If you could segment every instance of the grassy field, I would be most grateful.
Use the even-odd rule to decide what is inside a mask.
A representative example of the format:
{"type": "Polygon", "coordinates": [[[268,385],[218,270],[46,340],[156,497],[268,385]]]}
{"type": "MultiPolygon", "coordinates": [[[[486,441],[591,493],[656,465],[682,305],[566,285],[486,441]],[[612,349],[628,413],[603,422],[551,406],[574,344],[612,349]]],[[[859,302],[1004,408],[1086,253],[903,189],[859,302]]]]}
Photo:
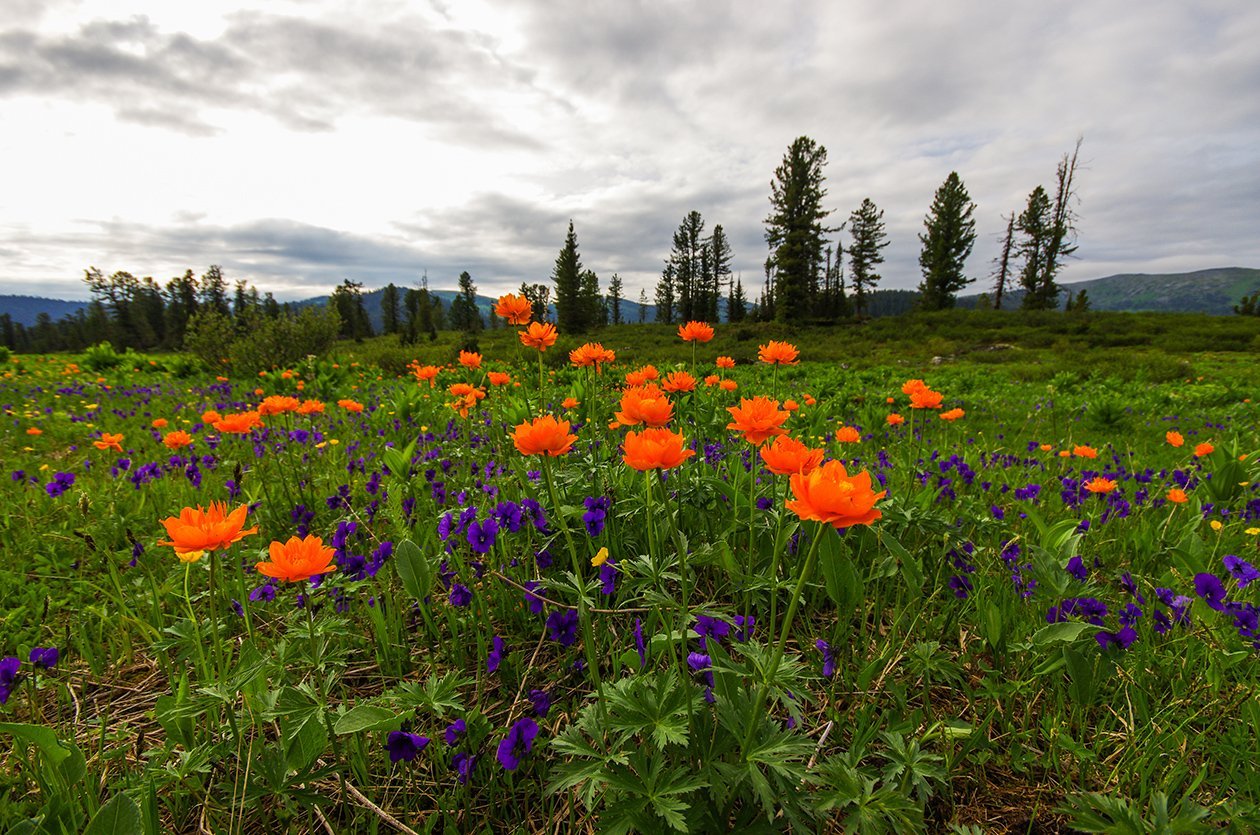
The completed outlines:
{"type": "Polygon", "coordinates": [[[480,368],[458,363],[462,337],[403,347],[393,337],[339,346],[333,357],[253,376],[206,374],[182,356],[13,356],[0,383],[0,504],[0,830],[23,832],[724,832],[1248,832],[1260,829],[1260,674],[1260,418],[1255,370],[1260,327],[1244,318],[1109,314],[1027,316],[959,311],[827,330],[722,325],[711,342],[683,342],[666,326],[605,328],[592,336],[617,355],[598,372],[569,362],[583,340],[565,335],[541,355],[506,327],[479,335],[480,368]],[[799,347],[799,364],[760,361],[776,340],[799,347]],[[221,501],[224,519],[200,516],[221,501]],[[533,424],[547,414],[569,425],[533,424]]]}

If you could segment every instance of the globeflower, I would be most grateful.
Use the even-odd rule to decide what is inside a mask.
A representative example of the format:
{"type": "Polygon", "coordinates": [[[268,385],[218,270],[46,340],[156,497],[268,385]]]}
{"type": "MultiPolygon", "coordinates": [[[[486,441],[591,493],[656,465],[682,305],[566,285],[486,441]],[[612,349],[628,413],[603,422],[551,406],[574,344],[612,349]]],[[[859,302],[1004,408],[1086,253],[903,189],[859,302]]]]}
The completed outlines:
{"type": "Polygon", "coordinates": [[[755,445],[759,445],[772,436],[786,434],[783,424],[789,418],[789,412],[779,410],[779,401],[763,396],[758,396],[752,399],[742,398],[739,406],[727,407],[733,419],[726,428],[743,434],[746,441],[755,445]]]}
{"type": "Polygon", "coordinates": [[[595,366],[598,373],[600,371],[602,364],[610,363],[615,360],[615,352],[604,348],[601,343],[587,343],[570,352],[570,362],[576,367],[586,367],[595,366]]]}
{"type": "Polygon", "coordinates": [[[662,383],[664,390],[671,393],[684,392],[691,392],[695,390],[696,386],[695,378],[690,374],[684,371],[674,371],[667,375],[662,383]]]}
{"type": "Polygon", "coordinates": [[[195,441],[188,433],[181,430],[176,430],[166,434],[163,438],[162,443],[171,450],[177,450],[191,445],[195,441]]]}
{"type": "Polygon", "coordinates": [[[625,374],[625,381],[627,386],[641,386],[649,382],[659,378],[659,373],[655,366],[649,364],[625,374]]]}
{"type": "Polygon", "coordinates": [[[225,503],[213,502],[207,509],[186,507],[182,509],[179,516],[166,518],[162,523],[170,539],[158,544],[173,547],[176,555],[182,562],[196,562],[208,551],[221,550],[249,535],[256,533],[257,527],[245,530],[244,526],[248,513],[248,508],[245,504],[229,512],[225,503]]]}
{"type": "Polygon", "coordinates": [[[828,524],[838,529],[859,525],[868,525],[882,517],[881,511],[875,507],[876,502],[886,496],[886,491],[875,493],[871,487],[871,478],[868,471],[863,471],[854,476],[848,475],[843,463],[833,459],[808,474],[796,474],[791,476],[790,489],[796,499],[786,501],[785,507],[794,512],[803,520],[812,520],[828,524]]]}
{"type": "Polygon", "coordinates": [[[494,313],[512,325],[524,325],[529,323],[532,316],[532,303],[523,295],[507,294],[500,297],[494,309],[494,313]]]}
{"type": "Polygon", "coordinates": [[[542,352],[555,343],[558,335],[556,327],[550,323],[532,322],[527,329],[520,332],[519,337],[521,343],[527,347],[532,347],[542,352]]]}
{"type": "Polygon", "coordinates": [[[649,384],[631,387],[623,391],[621,401],[621,410],[614,415],[616,419],[622,426],[634,426],[642,424],[652,427],[662,427],[673,418],[673,404],[657,386],[649,384]]]}
{"type": "Polygon", "coordinates": [[[904,424],[905,420],[903,416],[897,413],[889,413],[885,419],[888,426],[895,426],[904,424]]]}
{"type": "Polygon", "coordinates": [[[1167,491],[1166,498],[1170,503],[1181,504],[1188,502],[1188,495],[1183,489],[1174,487],[1167,491]]]}
{"type": "Polygon", "coordinates": [[[910,393],[910,404],[912,409],[941,409],[943,400],[943,394],[925,387],[917,390],[910,393]]]}
{"type": "Polygon", "coordinates": [[[259,413],[251,412],[233,413],[225,415],[213,423],[214,428],[223,434],[248,434],[252,429],[263,425],[259,413]]]}
{"type": "Polygon", "coordinates": [[[429,365],[420,366],[417,362],[410,366],[418,383],[428,381],[431,388],[435,388],[435,381],[440,369],[437,366],[429,365]]]}
{"type": "Polygon", "coordinates": [[[861,434],[855,427],[849,426],[842,426],[835,434],[835,441],[842,443],[852,443],[861,441],[861,434]]]}
{"type": "Polygon", "coordinates": [[[364,408],[363,404],[351,399],[341,399],[336,402],[338,406],[352,413],[359,413],[363,412],[364,408]]]}
{"type": "Polygon", "coordinates": [[[684,439],[682,433],[676,433],[664,428],[650,428],[638,433],[632,431],[627,434],[624,444],[624,461],[628,466],[641,471],[652,469],[669,469],[677,466],[695,454],[694,450],[684,448],[684,439]]]}
{"type": "Polygon", "coordinates": [[[292,537],[286,542],[272,541],[269,549],[270,561],[260,561],[255,565],[258,573],[287,582],[295,582],[307,580],[311,577],[336,571],[338,567],[333,562],[335,551],[332,547],[325,546],[321,538],[314,535],[308,535],[304,538],[292,537]]]}
{"type": "Polygon", "coordinates": [[[578,436],[570,433],[570,422],[558,420],[553,415],[545,415],[528,422],[522,423],[516,426],[513,438],[514,447],[523,455],[529,456],[545,454],[552,457],[559,456],[568,453],[578,436]]]}
{"type": "Polygon", "coordinates": [[[459,364],[469,369],[480,369],[482,362],[482,356],[480,353],[461,350],[459,353],[459,364]]]}
{"type": "Polygon", "coordinates": [[[1097,459],[1097,450],[1087,445],[1075,445],[1071,451],[1072,455],[1090,459],[1097,459]]]}
{"type": "Polygon", "coordinates": [[[759,358],[761,362],[769,364],[793,365],[798,363],[799,350],[790,343],[770,340],[766,345],[759,346],[759,358]]]}
{"type": "MultiPolygon", "coordinates": [[[[919,391],[927,390],[929,386],[921,379],[913,379],[905,381],[901,388],[902,393],[910,396],[919,391]]],[[[889,402],[893,402],[890,397],[889,402]]]]}
{"type": "Polygon", "coordinates": [[[93,442],[94,446],[98,449],[103,450],[113,450],[118,452],[122,452],[121,443],[120,443],[124,436],[120,433],[116,434],[106,433],[102,433],[101,439],[93,442]]]}
{"type": "Polygon", "coordinates": [[[715,332],[713,327],[704,322],[698,321],[690,321],[684,325],[680,325],[678,331],[679,338],[686,342],[710,342],[714,337],[715,332]]]}
{"type": "Polygon", "coordinates": [[[1165,436],[1166,442],[1173,447],[1180,447],[1184,445],[1184,438],[1181,433],[1174,431],[1168,431],[1165,436]]]}
{"type": "Polygon", "coordinates": [[[808,474],[818,467],[824,455],[824,450],[811,448],[804,443],[785,434],[775,437],[772,442],[761,447],[759,451],[760,456],[770,472],[779,475],[808,474]]]}
{"type": "Polygon", "coordinates": [[[1118,486],[1116,481],[1099,476],[1092,479],[1085,483],[1084,487],[1087,491],[1097,494],[1106,494],[1115,490],[1118,486]]]}
{"type": "Polygon", "coordinates": [[[1193,455],[1196,457],[1204,457],[1211,454],[1215,448],[1211,443],[1205,442],[1201,442],[1195,446],[1193,455]]]}
{"type": "Polygon", "coordinates": [[[296,398],[290,396],[272,395],[264,399],[258,409],[259,416],[266,416],[291,412],[296,412],[301,406],[301,402],[296,398]]]}
{"type": "Polygon", "coordinates": [[[302,401],[301,405],[297,409],[298,414],[304,415],[315,414],[322,414],[325,410],[325,404],[317,399],[307,399],[302,401]]]}
{"type": "Polygon", "coordinates": [[[717,368],[728,369],[734,368],[736,364],[734,359],[729,356],[719,356],[716,361],[717,368]]]}
{"type": "Polygon", "coordinates": [[[950,422],[955,421],[965,416],[965,411],[959,407],[942,413],[939,417],[943,420],[950,422]]]}
{"type": "Polygon", "coordinates": [[[501,386],[511,382],[511,376],[507,373],[495,371],[489,371],[487,375],[488,382],[493,386],[501,386]]]}

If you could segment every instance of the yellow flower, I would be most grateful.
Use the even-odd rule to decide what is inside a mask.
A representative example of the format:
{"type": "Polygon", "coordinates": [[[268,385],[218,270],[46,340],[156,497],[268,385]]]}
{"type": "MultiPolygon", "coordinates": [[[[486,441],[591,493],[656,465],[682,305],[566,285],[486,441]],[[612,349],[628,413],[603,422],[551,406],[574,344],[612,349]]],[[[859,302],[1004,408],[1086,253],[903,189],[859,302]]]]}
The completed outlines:
{"type": "Polygon", "coordinates": [[[1223,524],[1218,520],[1213,520],[1210,522],[1210,526],[1213,530],[1218,532],[1222,530],[1223,524]]]}
{"type": "Polygon", "coordinates": [[[598,567],[603,565],[607,560],[609,556],[609,552],[607,547],[601,547],[597,553],[591,559],[591,563],[593,567],[598,567]]]}
{"type": "Polygon", "coordinates": [[[1260,527],[1253,527],[1245,529],[1244,533],[1248,535],[1260,535],[1260,527]]]}

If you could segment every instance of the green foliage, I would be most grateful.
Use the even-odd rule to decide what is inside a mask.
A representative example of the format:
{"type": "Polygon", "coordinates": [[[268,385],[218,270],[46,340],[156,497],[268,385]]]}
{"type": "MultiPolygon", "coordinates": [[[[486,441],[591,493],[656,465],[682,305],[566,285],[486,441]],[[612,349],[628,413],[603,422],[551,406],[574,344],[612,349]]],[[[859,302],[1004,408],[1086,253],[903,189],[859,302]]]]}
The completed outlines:
{"type": "Polygon", "coordinates": [[[97,373],[116,368],[123,362],[123,357],[115,351],[110,343],[102,342],[85,350],[82,362],[84,367],[97,373]]]}
{"type": "Polygon", "coordinates": [[[793,140],[775,174],[770,194],[771,211],[765,220],[765,238],[770,250],[767,272],[774,275],[772,298],[766,299],[766,305],[773,313],[773,318],[780,322],[801,322],[810,317],[822,269],[826,234],[835,231],[822,224],[831,211],[821,207],[825,195],[823,168],[827,160],[827,150],[806,135],[793,140]]]}
{"type": "Polygon", "coordinates": [[[919,286],[922,308],[929,311],[954,307],[956,294],[975,280],[965,277],[964,265],[972,250],[976,235],[973,215],[975,206],[957,173],[953,171],[937,190],[927,216],[924,221],[925,231],[919,237],[922,247],[919,262],[924,276],[919,286]]]}
{"type": "Polygon", "coordinates": [[[255,374],[259,371],[291,366],[309,357],[323,357],[333,348],[341,323],[334,307],[322,308],[307,306],[294,315],[282,315],[275,319],[260,318],[244,333],[236,333],[229,317],[209,309],[201,310],[189,320],[185,348],[211,368],[227,370],[237,374],[255,374]]]}
{"type": "Polygon", "coordinates": [[[866,311],[867,297],[882,278],[875,268],[884,261],[881,250],[889,245],[883,221],[883,210],[879,210],[868,197],[849,217],[849,229],[852,241],[849,247],[850,279],[853,290],[853,303],[855,313],[860,319],[866,311]]]}

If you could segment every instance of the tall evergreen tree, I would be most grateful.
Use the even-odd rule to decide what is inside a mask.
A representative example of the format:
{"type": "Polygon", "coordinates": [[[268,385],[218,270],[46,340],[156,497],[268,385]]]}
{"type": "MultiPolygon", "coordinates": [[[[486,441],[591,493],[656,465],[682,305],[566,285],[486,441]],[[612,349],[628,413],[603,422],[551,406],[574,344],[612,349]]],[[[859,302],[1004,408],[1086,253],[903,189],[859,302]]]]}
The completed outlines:
{"type": "Polygon", "coordinates": [[[770,249],[775,277],[773,292],[774,318],[780,321],[799,322],[810,316],[823,262],[824,237],[830,230],[822,222],[831,212],[821,207],[826,193],[822,170],[827,158],[826,149],[808,137],[802,135],[791,144],[771,184],[771,213],[765,220],[766,227],[765,238],[770,249]]]}
{"type": "Polygon", "coordinates": [[[1070,157],[1065,153],[1056,169],[1056,191],[1050,214],[1050,226],[1044,250],[1043,276],[1040,284],[1047,288],[1054,286],[1057,295],[1057,276],[1064,266],[1064,259],[1074,254],[1077,248],[1076,241],[1075,180],[1079,151],[1082,140],[1078,139],[1074,150],[1070,157]]]}
{"type": "Polygon", "coordinates": [[[229,318],[231,313],[228,302],[227,291],[227,282],[219,265],[211,265],[200,279],[200,305],[229,318]]]}
{"type": "Polygon", "coordinates": [[[598,276],[593,270],[585,269],[581,274],[579,286],[579,297],[582,313],[582,317],[587,327],[599,327],[607,324],[608,313],[604,298],[600,290],[598,276]]]}
{"type": "Polygon", "coordinates": [[[673,303],[670,317],[682,322],[705,318],[708,285],[703,252],[705,247],[704,222],[700,213],[692,209],[683,219],[673,236],[668,264],[672,269],[673,303]]]}
{"type": "Polygon", "coordinates": [[[519,293],[531,303],[531,311],[533,320],[540,322],[545,322],[549,320],[549,312],[551,288],[547,285],[539,283],[529,284],[522,282],[519,293]]]}
{"type": "Polygon", "coordinates": [[[734,323],[742,322],[746,318],[747,312],[747,301],[741,279],[737,278],[732,287],[727,306],[727,317],[729,322],[734,323]]]}
{"type": "Polygon", "coordinates": [[[675,320],[675,307],[677,303],[675,273],[675,265],[671,262],[667,262],[663,270],[655,292],[655,321],[664,324],[672,324],[675,320]]]}
{"type": "Polygon", "coordinates": [[[279,318],[281,314],[281,309],[279,304],[271,291],[267,291],[264,296],[262,303],[262,310],[264,315],[269,319],[275,320],[279,318]]]}
{"type": "Polygon", "coordinates": [[[1000,311],[1003,298],[1007,288],[1011,269],[1011,257],[1014,252],[1014,237],[1016,214],[1013,210],[1008,219],[1008,224],[998,256],[995,262],[996,270],[994,275],[993,302],[993,309],[1000,311]]]}
{"type": "Polygon", "coordinates": [[[448,317],[452,328],[474,334],[482,330],[484,323],[476,300],[477,290],[471,276],[466,270],[460,273],[458,284],[459,294],[452,300],[448,313],[448,317]]]}
{"type": "Polygon", "coordinates": [[[715,224],[708,245],[709,260],[708,271],[712,281],[707,291],[708,306],[704,321],[717,322],[719,317],[718,300],[722,297],[725,284],[733,294],[733,285],[731,281],[731,264],[733,257],[730,242],[721,224],[715,224]]]}
{"type": "Polygon", "coordinates": [[[644,324],[646,320],[648,305],[648,300],[646,290],[645,288],[641,288],[638,303],[638,324],[644,324]]]}
{"type": "Polygon", "coordinates": [[[582,300],[582,268],[573,222],[570,220],[564,244],[556,260],[552,276],[555,288],[555,301],[557,324],[560,330],[567,333],[580,333],[585,331],[590,323],[585,318],[589,310],[582,300]]]}
{"type": "Polygon", "coordinates": [[[381,298],[382,332],[387,335],[399,332],[401,325],[400,294],[399,288],[391,281],[383,288],[381,298]]]}
{"type": "Polygon", "coordinates": [[[925,310],[939,310],[954,307],[957,293],[975,280],[965,277],[964,265],[972,250],[976,236],[973,215],[975,206],[957,173],[952,171],[936,192],[928,214],[924,220],[925,232],[918,235],[922,246],[919,261],[923,277],[919,287],[921,308],[925,310]]]}
{"type": "Polygon", "coordinates": [[[181,276],[170,279],[167,283],[165,306],[167,346],[176,349],[181,349],[189,318],[198,310],[198,292],[197,281],[193,272],[190,268],[181,276]]]}
{"type": "Polygon", "coordinates": [[[615,271],[609,281],[608,294],[608,300],[610,319],[613,324],[618,325],[622,324],[622,317],[621,306],[623,287],[622,280],[615,271]]]}
{"type": "Polygon", "coordinates": [[[884,260],[881,250],[888,246],[883,219],[883,214],[870,199],[866,198],[857,210],[852,213],[848,221],[852,242],[849,248],[850,266],[850,278],[854,293],[854,313],[860,319],[866,311],[867,296],[881,280],[881,275],[873,269],[884,260]]]}
{"type": "Polygon", "coordinates": [[[1023,309],[1055,309],[1057,305],[1058,286],[1052,279],[1048,281],[1045,266],[1051,230],[1051,204],[1045,189],[1039,185],[1030,193],[1026,207],[1016,220],[1016,228],[1021,236],[1017,251],[1023,262],[1020,275],[1020,283],[1025,292],[1022,303],[1023,309]]]}
{"type": "Polygon", "coordinates": [[[373,329],[362,296],[362,283],[344,279],[342,284],[336,287],[330,297],[329,304],[337,312],[340,322],[340,337],[357,341],[373,335],[373,329]]]}

